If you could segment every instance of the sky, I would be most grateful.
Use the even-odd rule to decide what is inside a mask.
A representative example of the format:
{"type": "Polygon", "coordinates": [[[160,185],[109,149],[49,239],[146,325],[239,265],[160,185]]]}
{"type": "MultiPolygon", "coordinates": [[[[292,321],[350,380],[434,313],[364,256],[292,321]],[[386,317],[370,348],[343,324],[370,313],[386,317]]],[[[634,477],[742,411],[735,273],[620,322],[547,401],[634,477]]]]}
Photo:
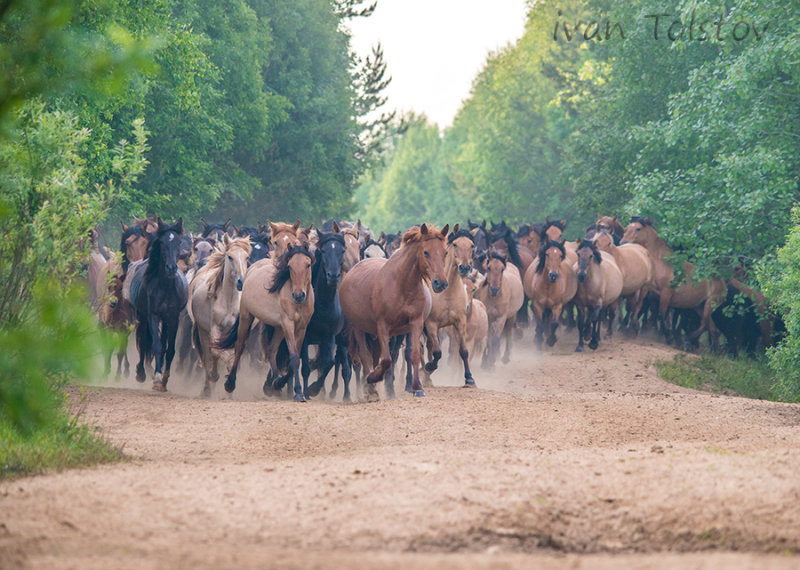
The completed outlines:
{"type": "Polygon", "coordinates": [[[467,98],[474,78],[482,68],[488,54],[516,41],[523,34],[526,9],[525,0],[378,0],[378,7],[369,18],[355,18],[351,23],[352,49],[363,58],[371,53],[371,47],[381,42],[392,81],[386,91],[388,101],[384,108],[423,113],[442,129],[450,126],[463,100],[467,98]]]}

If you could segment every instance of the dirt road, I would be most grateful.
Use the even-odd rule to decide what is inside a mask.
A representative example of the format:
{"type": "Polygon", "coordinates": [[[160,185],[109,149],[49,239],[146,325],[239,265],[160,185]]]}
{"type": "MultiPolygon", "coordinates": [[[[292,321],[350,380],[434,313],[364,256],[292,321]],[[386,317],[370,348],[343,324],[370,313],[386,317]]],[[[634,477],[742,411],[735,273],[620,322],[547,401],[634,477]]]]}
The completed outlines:
{"type": "Polygon", "coordinates": [[[674,351],[657,343],[618,341],[603,344],[596,353],[573,354],[574,338],[567,336],[550,352],[533,356],[528,339],[518,346],[517,358],[491,376],[475,374],[480,390],[462,389],[459,371],[439,370],[425,399],[414,399],[401,391],[398,400],[350,405],[316,401],[305,404],[262,399],[259,379],[241,379],[234,400],[221,397],[222,385],[211,400],[198,400],[203,381],[172,380],[169,394],[157,394],[131,380],[86,391],[84,416],[134,459],[127,463],[44,475],[0,484],[0,567],[56,569],[265,568],[551,568],[798,568],[800,529],[800,406],[690,391],[659,381],[651,364],[655,359],[672,357],[674,351]]]}

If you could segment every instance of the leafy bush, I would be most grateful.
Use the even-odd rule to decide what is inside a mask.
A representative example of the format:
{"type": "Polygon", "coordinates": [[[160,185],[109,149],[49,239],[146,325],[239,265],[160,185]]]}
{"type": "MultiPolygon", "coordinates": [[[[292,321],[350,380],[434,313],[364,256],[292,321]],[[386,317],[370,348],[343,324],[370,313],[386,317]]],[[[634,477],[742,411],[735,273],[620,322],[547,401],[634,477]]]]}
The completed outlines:
{"type": "Polygon", "coordinates": [[[782,399],[795,402],[800,401],[800,206],[792,209],[792,227],[783,246],[778,249],[776,256],[767,258],[761,264],[758,270],[758,277],[765,294],[779,313],[783,315],[787,334],[781,342],[768,350],[769,363],[776,375],[776,390],[782,399]]]}
{"type": "Polygon", "coordinates": [[[659,377],[671,383],[688,388],[723,393],[731,391],[746,397],[770,400],[781,399],[773,388],[774,378],[764,360],[744,357],[732,358],[724,356],[706,355],[693,357],[681,354],[671,361],[659,361],[655,363],[659,377]]]}

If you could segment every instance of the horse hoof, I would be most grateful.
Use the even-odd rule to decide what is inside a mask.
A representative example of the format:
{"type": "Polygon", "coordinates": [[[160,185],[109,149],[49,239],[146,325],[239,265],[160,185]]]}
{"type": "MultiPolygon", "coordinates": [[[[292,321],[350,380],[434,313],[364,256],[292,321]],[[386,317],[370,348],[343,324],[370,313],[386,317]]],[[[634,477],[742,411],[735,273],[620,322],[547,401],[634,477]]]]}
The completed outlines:
{"type": "Polygon", "coordinates": [[[295,394],[294,397],[294,401],[297,402],[305,402],[307,401],[304,395],[300,394],[295,394]]]}
{"type": "Polygon", "coordinates": [[[414,392],[414,397],[425,397],[426,395],[424,391],[425,390],[417,390],[415,391],[414,392]]]}
{"type": "Polygon", "coordinates": [[[547,339],[547,343],[548,347],[551,347],[555,345],[557,341],[558,340],[554,337],[547,339]]]}
{"type": "Polygon", "coordinates": [[[584,352],[584,348],[582,346],[578,346],[577,348],[576,346],[575,352],[580,352],[578,353],[584,352]]]}
{"type": "Polygon", "coordinates": [[[596,342],[590,342],[589,344],[589,348],[592,350],[596,350],[598,347],[598,343],[596,342]]]}
{"type": "Polygon", "coordinates": [[[317,384],[314,384],[310,385],[307,392],[307,397],[312,398],[318,396],[321,390],[321,387],[316,385],[317,384]]]}
{"type": "Polygon", "coordinates": [[[429,362],[425,364],[425,370],[428,372],[432,372],[438,369],[438,365],[433,363],[434,362],[429,362]]]}
{"type": "Polygon", "coordinates": [[[474,379],[470,378],[468,379],[466,379],[465,382],[464,387],[471,388],[475,388],[476,386],[474,379]]]}
{"type": "Polygon", "coordinates": [[[165,392],[167,391],[165,386],[163,382],[158,381],[154,381],[152,386],[152,390],[154,391],[161,392],[165,392]]]}

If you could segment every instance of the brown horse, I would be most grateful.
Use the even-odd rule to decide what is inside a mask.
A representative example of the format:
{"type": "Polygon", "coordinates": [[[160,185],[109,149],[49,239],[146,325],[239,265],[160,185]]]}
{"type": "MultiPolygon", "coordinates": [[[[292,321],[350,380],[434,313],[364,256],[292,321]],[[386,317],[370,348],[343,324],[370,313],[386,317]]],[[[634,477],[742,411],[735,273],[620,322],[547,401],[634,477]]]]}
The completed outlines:
{"type": "Polygon", "coordinates": [[[594,242],[583,239],[577,248],[578,262],[573,266],[578,282],[575,298],[575,304],[578,310],[578,320],[579,342],[575,352],[583,352],[586,333],[590,328],[591,336],[589,346],[594,351],[599,345],[599,330],[603,309],[611,312],[607,337],[611,336],[612,326],[617,302],[623,289],[623,276],[612,255],[598,249],[594,242]]]}
{"type": "Polygon", "coordinates": [[[671,284],[674,278],[674,267],[667,260],[673,253],[666,243],[658,234],[649,218],[633,217],[624,234],[622,243],[634,243],[642,245],[647,251],[653,265],[653,274],[649,287],[659,298],[659,319],[668,344],[672,342],[672,332],[666,325],[666,313],[669,308],[693,309],[702,317],[700,327],[689,335],[689,339],[696,339],[704,330],[709,332],[712,348],[716,346],[718,333],[715,328],[711,315],[714,309],[725,298],[727,290],[726,284],[720,280],[690,281],[695,269],[693,264],[685,261],[683,267],[687,279],[675,288],[671,284]]]}
{"type": "Polygon", "coordinates": [[[631,325],[634,331],[638,330],[638,316],[645,298],[649,289],[649,283],[652,278],[653,266],[647,251],[643,246],[634,243],[616,246],[611,234],[604,229],[595,235],[594,242],[599,250],[611,254],[620,270],[623,278],[623,286],[621,295],[627,302],[627,307],[631,320],[631,325]]]}
{"type": "Polygon", "coordinates": [[[625,228],[619,222],[616,215],[612,217],[610,216],[601,216],[599,213],[595,224],[597,232],[605,231],[612,235],[618,243],[622,239],[625,232],[625,228]]]}
{"type": "Polygon", "coordinates": [[[431,310],[431,293],[424,283],[430,281],[434,293],[440,293],[449,287],[444,269],[445,243],[449,225],[445,226],[441,231],[425,223],[407,230],[403,238],[403,247],[389,259],[371,258],[358,262],[345,276],[340,287],[340,302],[351,326],[378,337],[380,352],[378,364],[367,377],[367,383],[374,389],[374,383],[382,380],[386,371],[392,364],[389,341],[394,336],[410,333],[410,356],[413,379],[411,388],[417,397],[425,396],[419,379],[420,341],[425,319],[431,310]]]}
{"type": "Polygon", "coordinates": [[[542,347],[545,318],[549,318],[550,329],[547,341],[548,346],[552,346],[557,342],[556,331],[559,324],[558,320],[565,305],[574,299],[577,288],[577,280],[573,265],[566,257],[566,252],[564,244],[554,241],[548,241],[541,246],[535,263],[530,266],[524,277],[523,283],[526,292],[532,302],[533,310],[536,321],[536,330],[535,341],[540,351],[542,347]]]}
{"type": "Polygon", "coordinates": [[[251,249],[249,238],[229,238],[227,234],[223,234],[222,241],[203,267],[196,274],[190,285],[190,300],[187,307],[193,324],[192,333],[195,347],[202,361],[205,372],[204,396],[209,397],[212,383],[216,383],[219,377],[218,368],[220,353],[211,346],[214,340],[228,333],[235,324],[238,316],[242,288],[251,249]]]}
{"type": "Polygon", "coordinates": [[[359,241],[358,229],[354,227],[349,227],[342,230],[345,241],[345,252],[342,272],[345,274],[351,270],[361,259],[361,247],[359,241]]]}
{"type": "Polygon", "coordinates": [[[270,229],[271,241],[275,250],[271,254],[275,259],[279,258],[288,250],[290,245],[295,245],[298,237],[298,230],[300,227],[300,222],[298,219],[294,224],[290,224],[281,222],[275,223],[268,221],[268,225],[270,229]]]}
{"type": "Polygon", "coordinates": [[[123,361],[125,377],[129,376],[129,363],[127,355],[128,340],[133,320],[131,306],[122,296],[124,277],[119,259],[111,252],[108,262],[104,264],[98,277],[98,302],[97,311],[98,317],[103,327],[117,334],[116,346],[108,351],[105,366],[105,375],[110,374],[111,359],[115,347],[117,355],[117,364],[116,377],[121,378],[123,361]]]}
{"type": "Polygon", "coordinates": [[[443,292],[433,294],[431,310],[424,323],[429,360],[424,369],[429,373],[436,370],[442,354],[439,339],[439,329],[452,325],[455,331],[454,338],[459,347],[459,353],[464,366],[465,386],[475,387],[469,363],[470,354],[466,347],[468,297],[464,286],[458,287],[461,278],[467,275],[472,268],[472,259],[474,251],[474,244],[472,236],[468,231],[460,229],[457,223],[448,239],[445,257],[445,275],[448,283],[454,284],[443,292]]]}
{"type": "Polygon", "coordinates": [[[489,327],[488,349],[482,362],[489,370],[494,367],[499,350],[502,333],[506,341],[505,351],[502,359],[505,364],[510,360],[510,356],[512,344],[512,332],[517,318],[517,314],[524,302],[524,292],[518,269],[512,264],[507,262],[504,256],[494,251],[490,251],[485,264],[486,273],[484,281],[478,293],[478,298],[484,305],[487,312],[489,327]]]}
{"type": "Polygon", "coordinates": [[[264,259],[253,264],[247,271],[243,284],[239,316],[229,335],[215,343],[215,348],[224,349],[235,348],[233,362],[225,384],[225,390],[230,393],[235,390],[238,367],[252,323],[256,318],[265,325],[272,336],[265,344],[264,353],[270,363],[271,368],[263,389],[266,394],[273,388],[272,380],[278,375],[277,350],[281,342],[285,339],[289,354],[289,362],[294,379],[294,401],[306,402],[300,379],[300,353],[306,329],[314,310],[314,291],[311,283],[312,271],[312,256],[306,247],[298,245],[289,245],[285,253],[278,260],[264,259]]]}
{"type": "Polygon", "coordinates": [[[544,225],[541,236],[541,244],[550,241],[564,244],[566,259],[572,264],[577,263],[577,256],[575,251],[577,247],[574,242],[567,242],[563,236],[567,223],[565,219],[559,220],[550,220],[548,216],[544,225]]]}

